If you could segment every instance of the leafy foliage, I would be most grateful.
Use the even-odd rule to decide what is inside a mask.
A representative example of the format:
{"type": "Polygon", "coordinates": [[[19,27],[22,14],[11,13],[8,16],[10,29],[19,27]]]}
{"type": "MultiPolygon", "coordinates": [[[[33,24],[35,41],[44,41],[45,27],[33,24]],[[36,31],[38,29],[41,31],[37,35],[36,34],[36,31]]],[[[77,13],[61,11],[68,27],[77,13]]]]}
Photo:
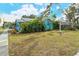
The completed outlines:
{"type": "Polygon", "coordinates": [[[53,21],[53,25],[54,27],[53,28],[55,29],[59,29],[59,22],[57,21],[53,21]]]}
{"type": "Polygon", "coordinates": [[[4,28],[10,28],[11,29],[15,27],[15,23],[8,22],[4,22],[3,27],[4,28]]]}
{"type": "Polygon", "coordinates": [[[42,22],[38,20],[32,20],[27,22],[21,23],[22,32],[37,32],[45,30],[44,29],[42,22]]]}
{"type": "Polygon", "coordinates": [[[76,9],[75,4],[73,4],[67,9],[66,9],[64,14],[65,14],[70,24],[71,28],[72,29],[76,29],[75,24],[76,26],[76,21],[79,20],[75,18],[76,9]]]}

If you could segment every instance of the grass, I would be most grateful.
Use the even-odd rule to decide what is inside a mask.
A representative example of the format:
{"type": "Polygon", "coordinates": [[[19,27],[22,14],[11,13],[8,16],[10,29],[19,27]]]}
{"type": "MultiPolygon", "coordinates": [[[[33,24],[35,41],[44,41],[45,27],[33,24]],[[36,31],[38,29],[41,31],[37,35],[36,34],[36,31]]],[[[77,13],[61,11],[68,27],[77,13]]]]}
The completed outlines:
{"type": "Polygon", "coordinates": [[[79,31],[63,31],[63,33],[61,36],[58,31],[48,31],[46,32],[38,32],[34,33],[20,34],[15,34],[9,35],[9,55],[13,56],[17,55],[18,56],[22,55],[23,56],[27,55],[28,56],[72,56],[76,54],[79,49],[79,31]]]}

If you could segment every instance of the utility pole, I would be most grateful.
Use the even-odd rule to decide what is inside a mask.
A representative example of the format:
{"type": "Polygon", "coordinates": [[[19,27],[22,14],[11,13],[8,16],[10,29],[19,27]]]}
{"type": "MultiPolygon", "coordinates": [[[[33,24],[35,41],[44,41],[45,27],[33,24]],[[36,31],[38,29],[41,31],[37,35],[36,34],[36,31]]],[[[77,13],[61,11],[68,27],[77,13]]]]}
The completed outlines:
{"type": "Polygon", "coordinates": [[[62,34],[62,26],[61,28],[62,24],[60,19],[59,21],[59,32],[61,36],[62,34]]]}
{"type": "Polygon", "coordinates": [[[59,30],[61,33],[61,21],[59,21],[59,30]]]}
{"type": "MultiPolygon", "coordinates": [[[[61,24],[62,26],[61,21],[61,20],[59,20],[59,31],[60,35],[62,35],[62,31],[61,24]]],[[[58,11],[62,13],[64,11],[60,8],[62,7],[58,4],[58,8],[57,6],[58,11]]],[[[61,17],[61,19],[62,19],[62,18],[61,17]]]]}

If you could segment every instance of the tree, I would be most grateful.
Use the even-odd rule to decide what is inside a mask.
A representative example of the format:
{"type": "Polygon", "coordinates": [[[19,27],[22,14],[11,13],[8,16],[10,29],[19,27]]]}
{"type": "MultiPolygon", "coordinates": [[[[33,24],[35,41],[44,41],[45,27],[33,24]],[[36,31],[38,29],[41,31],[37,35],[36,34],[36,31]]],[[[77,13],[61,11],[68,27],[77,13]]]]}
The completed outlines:
{"type": "Polygon", "coordinates": [[[50,9],[52,5],[52,4],[51,2],[48,6],[47,4],[46,10],[41,13],[40,19],[42,20],[43,18],[48,16],[49,14],[50,16],[50,9]]]}
{"type": "Polygon", "coordinates": [[[72,5],[71,3],[71,6],[67,9],[64,11],[64,13],[66,16],[69,22],[71,28],[74,29],[75,29],[75,26],[77,19],[75,19],[75,16],[76,10],[74,2],[72,5]]]}
{"type": "Polygon", "coordinates": [[[50,17],[49,15],[50,19],[54,21],[56,19],[56,15],[54,14],[52,10],[50,10],[50,17]]]}

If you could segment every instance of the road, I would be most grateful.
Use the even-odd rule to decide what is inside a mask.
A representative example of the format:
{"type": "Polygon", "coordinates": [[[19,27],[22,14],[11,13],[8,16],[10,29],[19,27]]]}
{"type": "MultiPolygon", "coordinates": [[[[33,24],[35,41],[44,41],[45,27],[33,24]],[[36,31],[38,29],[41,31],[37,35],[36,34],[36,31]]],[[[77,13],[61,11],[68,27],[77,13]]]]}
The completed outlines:
{"type": "Polygon", "coordinates": [[[8,29],[3,30],[5,31],[0,35],[0,56],[7,56],[8,54],[8,29]]]}

